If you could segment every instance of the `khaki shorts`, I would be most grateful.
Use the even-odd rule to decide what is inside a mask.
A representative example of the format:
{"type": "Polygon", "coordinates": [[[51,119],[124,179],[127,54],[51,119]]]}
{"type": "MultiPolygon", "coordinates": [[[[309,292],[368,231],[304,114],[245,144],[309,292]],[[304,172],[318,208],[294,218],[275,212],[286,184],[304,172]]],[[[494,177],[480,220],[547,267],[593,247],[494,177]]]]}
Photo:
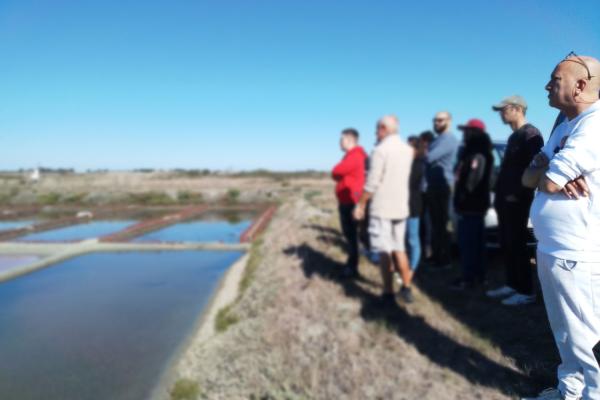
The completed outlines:
{"type": "Polygon", "coordinates": [[[405,252],[405,247],[406,219],[392,220],[370,216],[368,229],[372,250],[378,252],[391,253],[392,251],[405,252]]]}

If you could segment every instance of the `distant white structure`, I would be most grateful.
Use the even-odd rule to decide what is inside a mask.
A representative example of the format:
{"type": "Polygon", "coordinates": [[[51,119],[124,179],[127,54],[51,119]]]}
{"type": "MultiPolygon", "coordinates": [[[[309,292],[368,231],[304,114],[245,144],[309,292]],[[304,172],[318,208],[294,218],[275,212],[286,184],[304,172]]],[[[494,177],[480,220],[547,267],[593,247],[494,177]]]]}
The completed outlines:
{"type": "Polygon", "coordinates": [[[93,218],[93,213],[89,211],[85,210],[81,211],[79,211],[76,215],[77,218],[93,218]]]}
{"type": "Polygon", "coordinates": [[[34,182],[38,182],[41,178],[41,173],[39,168],[35,168],[32,172],[30,176],[30,180],[34,182]]]}

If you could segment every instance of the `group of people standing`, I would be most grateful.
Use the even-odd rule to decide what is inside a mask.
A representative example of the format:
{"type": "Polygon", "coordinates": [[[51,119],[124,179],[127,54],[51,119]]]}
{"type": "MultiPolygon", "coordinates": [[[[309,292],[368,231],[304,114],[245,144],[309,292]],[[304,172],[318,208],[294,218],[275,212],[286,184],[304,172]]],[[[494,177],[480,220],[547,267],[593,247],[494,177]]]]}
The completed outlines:
{"type": "MultiPolygon", "coordinates": [[[[456,216],[456,241],[460,250],[462,274],[451,286],[461,290],[484,285],[485,279],[485,245],[484,218],[491,204],[490,195],[494,161],[492,142],[482,121],[475,118],[457,128],[463,132],[462,146],[451,130],[452,118],[448,111],[436,113],[433,119],[433,130],[411,137],[404,143],[398,135],[398,119],[392,115],[381,117],[376,126],[377,144],[370,159],[359,144],[359,133],[353,128],[342,130],[341,147],[346,156],[333,168],[342,229],[348,243],[349,253],[343,275],[349,277],[358,276],[360,221],[368,233],[365,244],[382,266],[385,302],[393,302],[392,279],[387,272],[397,273],[402,284],[400,295],[407,301],[413,301],[410,284],[417,268],[423,264],[433,270],[442,270],[452,267],[451,245],[453,240],[448,228],[452,210],[456,216]]],[[[534,300],[529,258],[526,254],[528,213],[534,191],[521,186],[521,175],[544,143],[539,131],[525,120],[527,105],[520,96],[511,96],[493,107],[514,130],[508,141],[505,158],[497,178],[495,204],[499,220],[499,233],[506,257],[507,285],[487,292],[490,297],[506,296],[505,304],[524,304],[534,300]]]]}
{"type": "Polygon", "coordinates": [[[333,170],[342,228],[349,250],[349,256],[342,274],[349,278],[359,276],[359,226],[366,226],[367,234],[366,247],[377,254],[383,281],[382,305],[395,304],[392,275],[397,272],[401,286],[399,295],[406,302],[413,302],[411,283],[418,265],[425,264],[432,270],[449,268],[452,264],[451,237],[448,229],[451,207],[456,217],[456,237],[460,255],[461,275],[451,287],[463,290],[486,286],[485,216],[492,204],[498,216],[498,229],[506,273],[506,284],[486,292],[489,297],[503,298],[503,304],[513,306],[535,302],[528,224],[531,219],[537,240],[537,269],[546,308],[562,362],[558,369],[559,384],[531,399],[600,399],[600,201],[593,196],[600,188],[600,63],[594,57],[581,57],[571,53],[556,66],[546,87],[551,106],[561,111],[546,145],[539,130],[526,121],[527,104],[521,96],[510,96],[492,107],[513,131],[508,139],[500,167],[494,180],[494,158],[492,142],[482,121],[474,118],[457,128],[463,132],[462,145],[451,131],[452,119],[449,112],[438,112],[433,119],[433,132],[426,132],[405,142],[398,135],[399,121],[394,115],[387,115],[379,119],[376,126],[376,146],[369,158],[359,144],[359,134],[354,128],[342,131],[341,146],[346,156],[333,170]]]}

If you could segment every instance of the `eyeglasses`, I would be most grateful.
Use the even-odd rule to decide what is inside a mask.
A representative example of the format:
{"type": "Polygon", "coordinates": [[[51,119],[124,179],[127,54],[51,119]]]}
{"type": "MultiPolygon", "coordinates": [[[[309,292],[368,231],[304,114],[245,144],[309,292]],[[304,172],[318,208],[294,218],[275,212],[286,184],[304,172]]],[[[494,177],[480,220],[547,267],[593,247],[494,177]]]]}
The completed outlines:
{"type": "Polygon", "coordinates": [[[595,77],[590,74],[590,71],[588,67],[582,58],[577,55],[574,51],[571,51],[564,59],[563,61],[569,61],[577,63],[581,65],[586,69],[587,75],[587,80],[590,80],[595,77]]]}

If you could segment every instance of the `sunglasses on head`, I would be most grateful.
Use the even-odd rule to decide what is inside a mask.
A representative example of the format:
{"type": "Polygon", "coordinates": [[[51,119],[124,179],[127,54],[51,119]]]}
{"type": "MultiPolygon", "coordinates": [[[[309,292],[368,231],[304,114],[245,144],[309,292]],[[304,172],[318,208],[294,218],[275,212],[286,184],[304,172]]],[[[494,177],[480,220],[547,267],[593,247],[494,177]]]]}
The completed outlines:
{"type": "Polygon", "coordinates": [[[587,75],[587,80],[590,80],[596,76],[592,76],[588,67],[584,60],[580,57],[573,51],[572,51],[562,60],[565,61],[569,61],[574,62],[581,65],[586,69],[587,75]]]}

